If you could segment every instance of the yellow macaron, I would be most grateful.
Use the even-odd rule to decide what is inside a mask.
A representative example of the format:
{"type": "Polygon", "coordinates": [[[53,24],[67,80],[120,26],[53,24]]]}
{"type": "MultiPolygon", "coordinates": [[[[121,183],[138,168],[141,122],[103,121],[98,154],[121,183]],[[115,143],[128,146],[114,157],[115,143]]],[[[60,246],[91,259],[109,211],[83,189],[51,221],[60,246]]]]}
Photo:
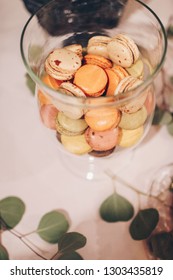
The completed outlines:
{"type": "Polygon", "coordinates": [[[118,144],[120,147],[127,148],[132,146],[136,144],[137,144],[137,143],[142,137],[144,132],[144,128],[145,127],[141,126],[137,128],[132,130],[122,129],[121,130],[119,135],[119,139],[118,144]]]}
{"type": "Polygon", "coordinates": [[[83,134],[79,135],[71,136],[65,135],[61,135],[61,142],[65,149],[71,153],[78,155],[83,155],[91,151],[92,151],[92,149],[85,139],[85,135],[83,134]]]}

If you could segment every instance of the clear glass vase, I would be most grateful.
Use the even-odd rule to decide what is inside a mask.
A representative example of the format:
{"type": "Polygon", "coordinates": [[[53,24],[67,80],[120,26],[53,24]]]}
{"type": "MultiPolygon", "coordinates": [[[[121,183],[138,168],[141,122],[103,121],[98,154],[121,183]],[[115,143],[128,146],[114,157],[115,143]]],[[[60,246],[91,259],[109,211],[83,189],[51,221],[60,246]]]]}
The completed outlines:
{"type": "MultiPolygon", "coordinates": [[[[85,174],[84,177],[88,179],[93,179],[112,163],[117,169],[127,161],[128,155],[128,151],[133,150],[143,139],[147,133],[151,125],[155,106],[155,89],[153,83],[155,78],[162,67],[166,52],[167,41],[164,28],[160,20],[157,16],[150,8],[140,1],[131,0],[103,1],[98,0],[90,1],[77,1],[54,0],[41,8],[29,19],[24,28],[21,37],[21,52],[24,63],[29,74],[36,84],[36,91],[35,93],[40,119],[47,129],[52,130],[51,137],[57,142],[57,146],[62,152],[62,159],[72,170],[76,174],[85,174]],[[82,52],[85,53],[89,38],[96,36],[106,36],[111,38],[120,33],[128,35],[134,41],[138,47],[143,66],[142,77],[142,82],[135,88],[129,90],[123,94],[119,92],[115,95],[108,96],[104,94],[96,98],[88,96],[82,97],[70,96],[60,91],[58,83],[52,86],[53,81],[45,82],[43,78],[45,71],[45,60],[52,51],[58,48],[63,48],[73,44],[78,44],[82,46],[82,52]],[[64,114],[72,126],[74,120],[83,120],[88,116],[89,120],[85,129],[78,135],[64,135],[64,130],[59,133],[56,130],[56,119],[59,112],[64,114]],[[140,110],[144,108],[146,112],[146,117],[143,123],[139,127],[135,127],[136,119],[132,120],[132,128],[126,129],[119,127],[118,122],[115,126],[109,119],[110,115],[114,118],[118,111],[121,117],[124,114],[130,114],[140,110]],[[108,126],[100,132],[96,131],[96,136],[89,124],[95,122],[95,117],[98,123],[108,123],[108,126]],[[86,130],[89,129],[91,136],[100,141],[97,149],[89,144],[86,140],[86,130]],[[112,142],[114,136],[118,140],[109,146],[109,142],[112,142]],[[114,134],[109,134],[110,130],[114,134]],[[118,164],[115,163],[118,158],[118,164]]],[[[93,80],[93,84],[99,82],[93,80]]]]}

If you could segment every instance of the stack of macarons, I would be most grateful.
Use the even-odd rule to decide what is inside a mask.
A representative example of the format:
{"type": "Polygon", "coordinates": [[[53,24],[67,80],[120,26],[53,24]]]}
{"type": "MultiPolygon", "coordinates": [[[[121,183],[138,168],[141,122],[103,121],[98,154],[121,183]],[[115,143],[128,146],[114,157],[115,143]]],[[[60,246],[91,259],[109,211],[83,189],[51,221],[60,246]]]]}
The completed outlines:
{"type": "Polygon", "coordinates": [[[72,96],[86,100],[89,96],[87,107],[77,106],[64,103],[58,100],[53,100],[44,92],[38,89],[38,98],[41,118],[46,127],[56,130],[57,140],[70,152],[79,155],[88,153],[98,157],[106,156],[112,153],[116,147],[127,148],[136,144],[142,137],[149,118],[154,109],[154,99],[151,90],[146,89],[141,93],[133,97],[133,90],[140,86],[143,81],[144,71],[144,65],[143,60],[137,45],[129,36],[122,34],[118,34],[114,37],[102,36],[94,36],[89,39],[88,44],[84,50],[80,44],[75,44],[55,49],[47,56],[44,66],[45,71],[40,79],[49,87],[63,94],[72,96]],[[120,97],[121,102],[116,103],[114,96],[120,97]],[[128,93],[130,93],[129,98],[125,98],[128,93]],[[112,102],[107,97],[112,98],[112,102]],[[99,97],[106,97],[100,99],[99,97]],[[150,110],[148,107],[150,103],[150,110]],[[89,105],[96,105],[94,107],[89,105]]]}

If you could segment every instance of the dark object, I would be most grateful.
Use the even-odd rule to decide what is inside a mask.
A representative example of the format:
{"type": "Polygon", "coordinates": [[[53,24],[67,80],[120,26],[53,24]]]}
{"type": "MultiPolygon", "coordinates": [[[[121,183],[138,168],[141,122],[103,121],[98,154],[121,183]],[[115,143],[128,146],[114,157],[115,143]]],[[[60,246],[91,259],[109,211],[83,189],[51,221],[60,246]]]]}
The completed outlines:
{"type": "MultiPolygon", "coordinates": [[[[40,25],[45,29],[53,36],[57,36],[62,35],[66,33],[73,33],[71,40],[65,43],[80,43],[83,39],[83,34],[86,34],[86,37],[89,37],[88,32],[94,32],[94,34],[104,34],[104,29],[109,29],[114,28],[117,24],[120,18],[125,4],[128,0],[86,0],[56,0],[52,1],[48,0],[23,0],[27,9],[32,13],[34,13],[43,5],[47,3],[51,2],[51,5],[45,5],[41,10],[37,12],[37,15],[40,25]]],[[[85,39],[88,40],[88,38],[85,39]]]]}
{"type": "Polygon", "coordinates": [[[23,0],[24,3],[27,10],[32,14],[34,14],[41,6],[46,4],[52,0],[23,0]]]}

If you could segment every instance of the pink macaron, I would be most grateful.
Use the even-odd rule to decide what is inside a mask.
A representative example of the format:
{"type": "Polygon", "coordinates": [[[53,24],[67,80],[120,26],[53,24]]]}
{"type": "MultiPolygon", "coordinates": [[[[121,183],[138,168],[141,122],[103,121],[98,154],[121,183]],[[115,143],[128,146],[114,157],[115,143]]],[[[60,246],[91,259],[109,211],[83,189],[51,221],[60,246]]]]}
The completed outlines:
{"type": "Polygon", "coordinates": [[[111,149],[115,147],[118,141],[119,132],[119,128],[117,127],[104,131],[100,132],[99,131],[95,131],[89,127],[86,131],[85,134],[86,140],[93,150],[98,151],[106,151],[111,149]]]}

